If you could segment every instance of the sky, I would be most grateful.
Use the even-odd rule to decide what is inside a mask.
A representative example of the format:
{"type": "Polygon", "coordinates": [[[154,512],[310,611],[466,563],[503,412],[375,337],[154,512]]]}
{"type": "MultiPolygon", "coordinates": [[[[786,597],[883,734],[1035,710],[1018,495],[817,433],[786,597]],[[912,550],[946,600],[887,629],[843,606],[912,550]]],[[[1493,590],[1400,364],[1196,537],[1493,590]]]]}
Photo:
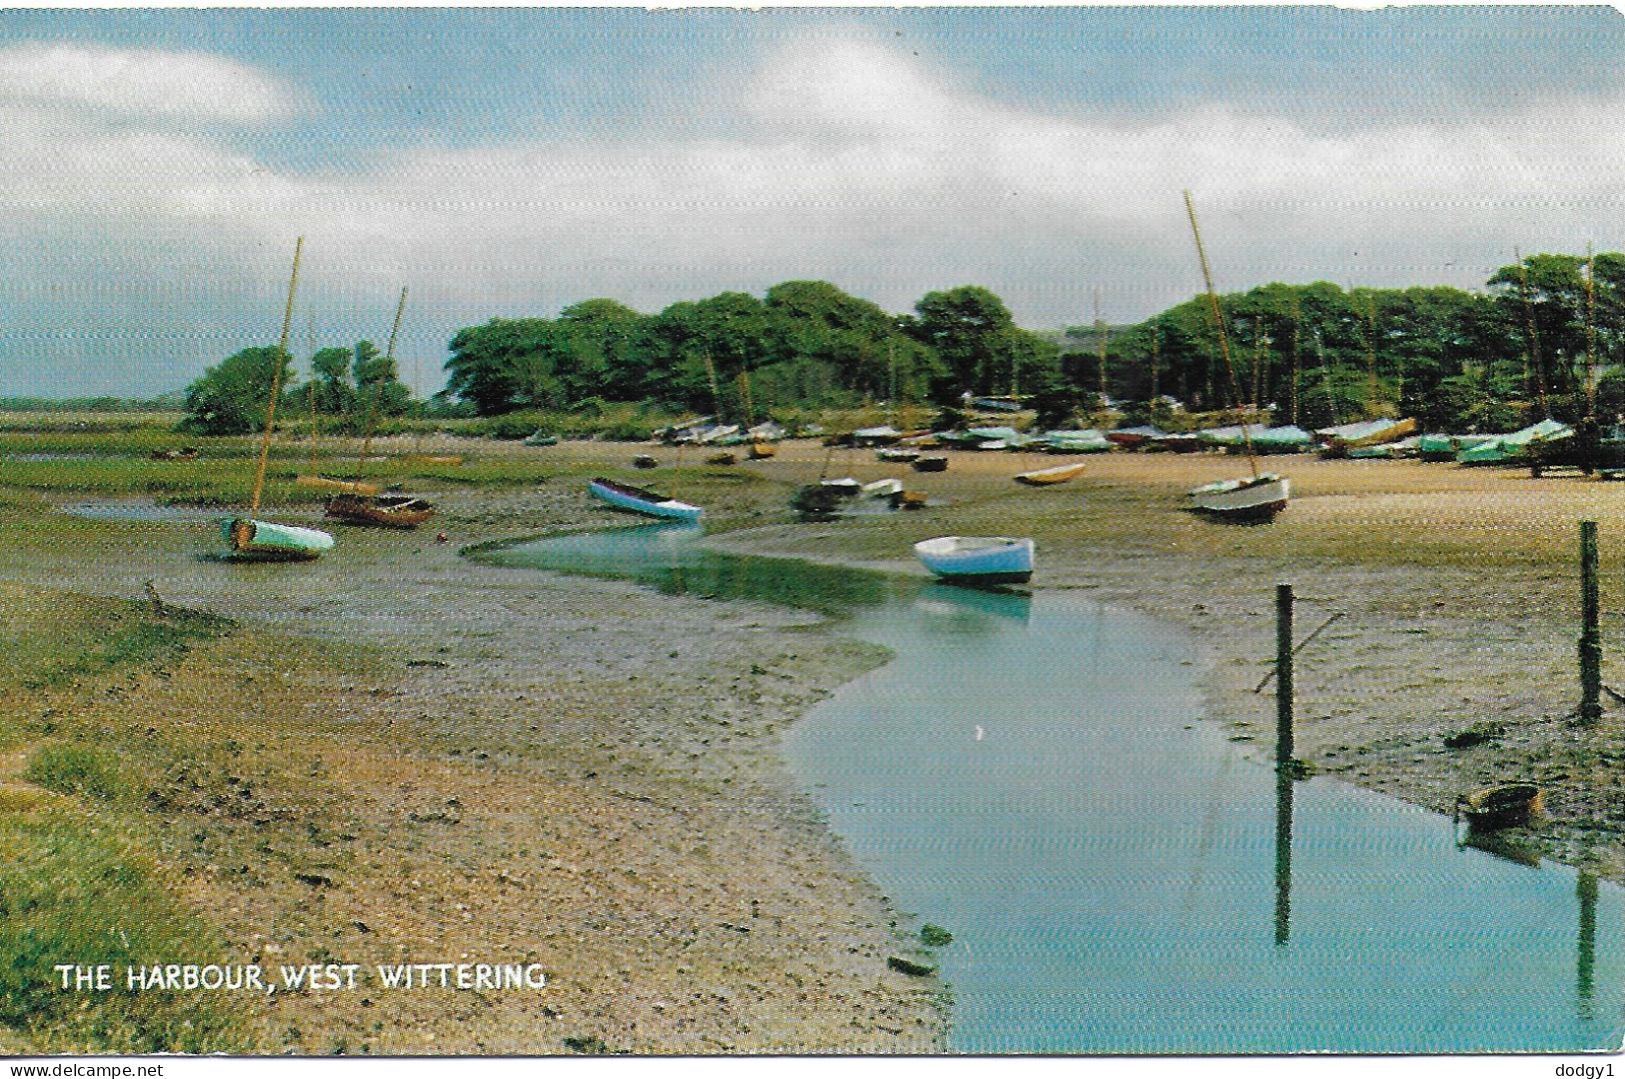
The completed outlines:
{"type": "Polygon", "coordinates": [[[900,313],[929,291],[973,283],[993,289],[1029,329],[1106,320],[1136,322],[1202,288],[1180,191],[1192,190],[1219,289],[1238,290],[1273,280],[1476,288],[1515,252],[1625,249],[1625,17],[1608,7],[1444,8],[1349,11],[1324,8],[1017,8],[705,10],[571,9],[0,10],[0,394],[149,396],[179,389],[236,349],[276,342],[295,238],[306,238],[292,349],[387,339],[400,288],[410,289],[397,361],[420,392],[439,390],[451,335],[494,317],[550,316],[583,299],[611,296],[646,312],[727,289],[759,294],[778,281],[821,278],[900,313]]]}

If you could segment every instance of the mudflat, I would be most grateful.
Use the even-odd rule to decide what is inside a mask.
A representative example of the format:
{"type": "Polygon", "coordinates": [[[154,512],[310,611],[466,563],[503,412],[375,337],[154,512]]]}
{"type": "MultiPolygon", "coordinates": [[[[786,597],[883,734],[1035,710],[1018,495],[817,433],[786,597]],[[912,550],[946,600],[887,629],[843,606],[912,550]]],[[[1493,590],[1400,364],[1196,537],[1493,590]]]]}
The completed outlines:
{"type": "MultiPolygon", "coordinates": [[[[1625,726],[1616,707],[1591,729],[1577,724],[1578,521],[1601,522],[1605,681],[1618,686],[1625,485],[1403,461],[1266,460],[1293,479],[1294,502],[1272,525],[1239,528],[1180,512],[1188,487],[1246,473],[1245,458],[1127,454],[1092,456],[1082,476],[1057,488],[1027,489],[1011,477],[1056,459],[1009,453],[953,453],[948,472],[918,476],[866,453],[787,442],[773,460],[709,469],[671,449],[573,442],[538,451],[470,441],[470,471],[501,482],[459,482],[448,468],[410,482],[442,515],[411,534],[344,529],[329,557],[303,565],[231,565],[214,560],[215,530],[191,521],[79,519],[52,508],[73,499],[47,485],[9,491],[0,512],[12,541],[0,554],[9,624],[2,810],[18,819],[100,831],[172,901],[216,962],[540,962],[550,983],[538,993],[290,994],[240,1005],[221,1020],[221,1045],[257,1051],[415,1053],[930,1051],[942,1047],[947,1012],[940,985],[890,968],[888,957],[921,955],[915,925],[858,872],[780,760],[776,734],[835,686],[886,659],[879,650],[818,630],[812,614],[474,563],[462,547],[567,528],[628,523],[586,498],[584,476],[629,469],[632,453],[653,451],[662,466],[637,481],[706,506],[716,546],[921,573],[908,544],[938,534],[1028,534],[1039,542],[1034,588],[1077,588],[1194,630],[1202,644],[1210,718],[1264,758],[1273,748],[1274,698],[1253,691],[1273,660],[1273,585],[1297,586],[1299,635],[1342,613],[1299,657],[1297,755],[1322,771],[1447,813],[1457,794],[1506,778],[1543,786],[1551,820],[1516,839],[1535,850],[1625,881],[1625,726]],[[790,490],[821,475],[898,476],[933,499],[927,510],[800,524],[785,507],[790,490]],[[43,746],[101,747],[114,760],[102,791],[58,779],[37,764],[43,746]],[[1451,750],[1444,738],[1479,723],[1501,728],[1481,744],[1451,750]],[[148,581],[170,614],[151,610],[148,581]]],[[[40,1022],[30,1035],[38,1048],[126,1048],[137,1043],[63,1015],[40,1022]]],[[[309,505],[278,518],[313,523],[309,505]]]]}

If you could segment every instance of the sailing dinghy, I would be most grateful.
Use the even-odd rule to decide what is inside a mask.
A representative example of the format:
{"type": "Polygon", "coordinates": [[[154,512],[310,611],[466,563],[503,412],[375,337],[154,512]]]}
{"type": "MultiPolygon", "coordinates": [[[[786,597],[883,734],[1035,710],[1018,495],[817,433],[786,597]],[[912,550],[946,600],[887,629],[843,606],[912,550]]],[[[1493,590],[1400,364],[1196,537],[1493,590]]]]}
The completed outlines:
{"type": "Polygon", "coordinates": [[[271,561],[311,560],[335,546],[333,536],[320,530],[273,523],[257,519],[262,497],[278,398],[280,393],[282,369],[287,350],[302,244],[302,236],[297,241],[279,349],[274,360],[271,390],[249,515],[221,520],[222,535],[228,546],[227,557],[236,560],[271,561]]]}
{"type": "MultiPolygon", "coordinates": [[[[1225,520],[1242,521],[1269,521],[1288,504],[1291,486],[1286,477],[1271,473],[1259,473],[1253,437],[1243,417],[1240,434],[1252,472],[1250,477],[1215,482],[1197,487],[1188,493],[1191,508],[1225,520]]],[[[1230,385],[1233,400],[1240,402],[1241,393],[1229,349],[1224,319],[1201,238],[1191,195],[1187,189],[1184,199],[1203,275],[1212,316],[1217,331],[1221,354],[1230,385]]]]}

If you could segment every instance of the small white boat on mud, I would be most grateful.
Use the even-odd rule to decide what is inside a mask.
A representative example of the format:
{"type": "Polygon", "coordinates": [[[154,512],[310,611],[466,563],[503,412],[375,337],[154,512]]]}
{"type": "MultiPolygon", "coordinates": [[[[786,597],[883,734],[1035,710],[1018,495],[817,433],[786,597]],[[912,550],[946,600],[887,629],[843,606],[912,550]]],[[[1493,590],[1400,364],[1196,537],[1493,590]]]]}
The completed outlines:
{"type": "Polygon", "coordinates": [[[599,477],[591,480],[588,486],[589,491],[593,496],[615,508],[654,517],[689,521],[698,520],[705,512],[701,508],[649,490],[599,477]]]}
{"type": "Polygon", "coordinates": [[[1015,584],[1029,582],[1033,572],[1035,544],[1031,538],[947,536],[924,540],[914,544],[914,551],[921,562],[936,575],[949,582],[977,585],[1015,584]]]}
{"type": "Polygon", "coordinates": [[[1290,481],[1285,477],[1272,473],[1261,473],[1255,476],[1206,484],[1190,491],[1188,496],[1193,510],[1232,520],[1267,520],[1286,507],[1290,496],[1290,481]]]}
{"type": "Polygon", "coordinates": [[[885,478],[861,485],[861,496],[868,499],[891,498],[900,495],[904,489],[902,481],[895,478],[885,478]]]}

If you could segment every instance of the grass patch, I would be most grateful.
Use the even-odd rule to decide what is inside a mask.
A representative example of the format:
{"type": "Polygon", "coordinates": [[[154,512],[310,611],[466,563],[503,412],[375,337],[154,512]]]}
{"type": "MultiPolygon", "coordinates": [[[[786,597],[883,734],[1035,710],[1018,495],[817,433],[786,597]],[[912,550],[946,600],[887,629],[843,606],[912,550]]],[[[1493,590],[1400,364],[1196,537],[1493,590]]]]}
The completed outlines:
{"type": "Polygon", "coordinates": [[[114,798],[119,793],[118,760],[105,750],[58,741],[45,743],[34,750],[30,756],[25,771],[25,777],[40,786],[66,794],[82,794],[106,800],[114,798]]]}
{"type": "Polygon", "coordinates": [[[228,623],[212,616],[177,610],[159,620],[143,604],[5,586],[0,591],[0,693],[8,689],[36,690],[57,687],[119,668],[164,665],[180,659],[194,641],[220,635],[228,623]]]}
{"type": "Polygon", "coordinates": [[[156,880],[154,866],[127,851],[107,830],[61,811],[34,812],[0,812],[0,1024],[46,1052],[191,1053],[245,1052],[252,1048],[246,1024],[221,998],[205,993],[130,993],[122,987],[125,965],[220,961],[222,951],[202,924],[179,912],[181,906],[156,880]],[[112,964],[116,990],[89,994],[62,991],[54,965],[66,962],[112,964]]]}

